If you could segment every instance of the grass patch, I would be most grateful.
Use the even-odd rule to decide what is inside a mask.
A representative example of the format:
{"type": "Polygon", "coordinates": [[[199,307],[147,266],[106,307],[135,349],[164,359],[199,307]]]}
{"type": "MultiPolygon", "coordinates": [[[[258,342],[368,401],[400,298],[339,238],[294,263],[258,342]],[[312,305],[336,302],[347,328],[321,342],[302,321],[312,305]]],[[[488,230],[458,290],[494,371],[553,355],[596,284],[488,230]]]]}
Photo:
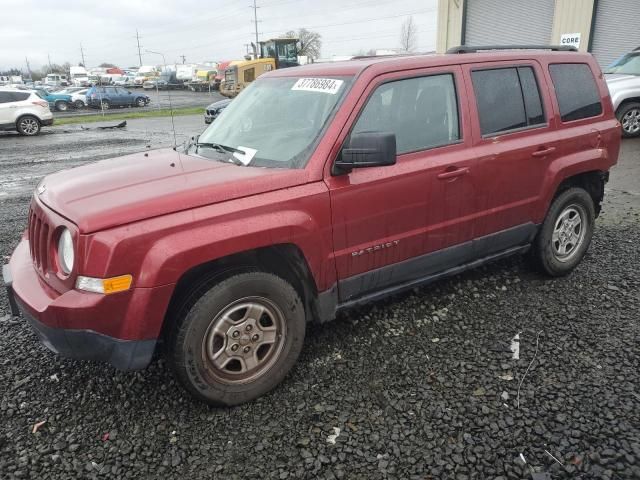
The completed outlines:
{"type": "MultiPolygon", "coordinates": [[[[170,117],[170,109],[153,109],[155,110],[137,111],[123,111],[123,113],[108,113],[103,116],[99,113],[95,115],[88,115],[76,116],[65,118],[56,118],[54,121],[54,126],[84,123],[112,121],[141,118],[166,117],[170,117]]],[[[173,109],[173,116],[193,115],[198,114],[204,115],[205,107],[182,107],[173,109]]]]}

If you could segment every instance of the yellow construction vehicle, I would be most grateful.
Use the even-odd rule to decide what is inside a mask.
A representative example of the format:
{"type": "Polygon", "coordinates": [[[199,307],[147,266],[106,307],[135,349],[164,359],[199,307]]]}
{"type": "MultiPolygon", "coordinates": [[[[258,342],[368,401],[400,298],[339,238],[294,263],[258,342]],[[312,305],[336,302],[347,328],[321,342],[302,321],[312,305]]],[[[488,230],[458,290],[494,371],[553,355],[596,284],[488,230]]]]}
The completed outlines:
{"type": "Polygon", "coordinates": [[[260,54],[258,58],[237,62],[230,66],[225,70],[224,77],[220,87],[220,93],[228,97],[234,97],[250,83],[264,73],[272,70],[294,66],[298,66],[297,47],[298,39],[294,38],[276,38],[260,42],[260,54]]]}

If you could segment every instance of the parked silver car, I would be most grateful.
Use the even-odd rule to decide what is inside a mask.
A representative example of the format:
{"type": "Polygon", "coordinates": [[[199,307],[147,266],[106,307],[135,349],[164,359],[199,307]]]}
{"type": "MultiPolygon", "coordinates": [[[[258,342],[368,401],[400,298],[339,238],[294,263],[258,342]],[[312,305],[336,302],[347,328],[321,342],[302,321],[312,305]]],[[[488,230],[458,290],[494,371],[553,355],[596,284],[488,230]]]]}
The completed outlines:
{"type": "Polygon", "coordinates": [[[624,137],[636,137],[640,136],[640,47],[621,57],[604,70],[606,80],[611,96],[616,115],[622,126],[622,132],[624,137]]]}

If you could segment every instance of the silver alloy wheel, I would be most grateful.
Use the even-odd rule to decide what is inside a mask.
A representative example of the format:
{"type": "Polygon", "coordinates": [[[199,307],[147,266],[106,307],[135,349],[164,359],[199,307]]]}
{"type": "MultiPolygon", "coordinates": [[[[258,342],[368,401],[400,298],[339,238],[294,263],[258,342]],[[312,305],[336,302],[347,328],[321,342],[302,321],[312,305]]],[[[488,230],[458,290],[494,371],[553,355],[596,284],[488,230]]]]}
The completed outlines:
{"type": "Polygon", "coordinates": [[[571,204],[564,209],[557,218],[552,235],[551,241],[553,254],[558,261],[563,262],[568,262],[576,255],[584,241],[587,229],[585,224],[587,217],[586,211],[581,205],[575,204],[571,204]]]}
{"type": "Polygon", "coordinates": [[[20,120],[20,129],[23,134],[28,135],[35,135],[39,130],[39,125],[36,119],[29,117],[27,117],[20,120]]]}
{"type": "Polygon", "coordinates": [[[286,331],[286,324],[283,313],[274,303],[264,297],[246,297],[227,306],[213,319],[204,336],[202,345],[203,355],[210,374],[219,382],[229,384],[247,383],[257,379],[266,373],[282,353],[286,331]]]}
{"type": "Polygon", "coordinates": [[[626,112],[622,119],[622,126],[625,132],[629,134],[637,134],[640,130],[640,109],[636,108],[633,108],[626,112]]]}
{"type": "Polygon", "coordinates": [[[67,111],[68,109],[68,104],[65,102],[58,102],[56,105],[56,109],[60,111],[67,111]]]}
{"type": "Polygon", "coordinates": [[[143,98],[139,98],[136,103],[138,107],[144,107],[145,105],[145,100],[143,98]]]}

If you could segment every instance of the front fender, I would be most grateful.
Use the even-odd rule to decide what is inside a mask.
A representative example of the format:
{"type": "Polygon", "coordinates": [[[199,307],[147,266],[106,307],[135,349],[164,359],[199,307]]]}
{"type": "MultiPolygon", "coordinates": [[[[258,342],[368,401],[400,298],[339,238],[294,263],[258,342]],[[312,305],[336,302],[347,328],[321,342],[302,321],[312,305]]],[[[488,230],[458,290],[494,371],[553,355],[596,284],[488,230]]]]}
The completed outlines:
{"type": "Polygon", "coordinates": [[[161,286],[176,283],[184,273],[194,267],[235,254],[273,245],[290,244],[297,246],[304,256],[320,292],[335,282],[335,268],[333,264],[330,206],[328,189],[322,181],[174,213],[95,233],[87,241],[85,270],[87,275],[103,278],[129,273],[133,275],[135,287],[161,286]]]}

